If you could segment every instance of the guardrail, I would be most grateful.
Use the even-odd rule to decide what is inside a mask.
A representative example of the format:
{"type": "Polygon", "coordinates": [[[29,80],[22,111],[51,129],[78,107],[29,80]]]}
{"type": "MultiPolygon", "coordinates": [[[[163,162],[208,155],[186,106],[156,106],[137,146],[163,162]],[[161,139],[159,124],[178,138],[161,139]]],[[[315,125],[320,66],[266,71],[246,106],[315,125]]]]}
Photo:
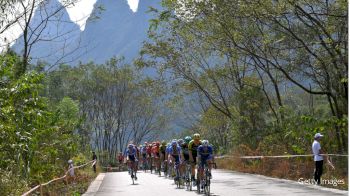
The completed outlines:
{"type": "MultiPolygon", "coordinates": [[[[240,156],[226,155],[215,157],[217,159],[229,158],[246,159],[256,159],[273,158],[286,158],[303,157],[312,157],[315,155],[313,154],[308,154],[304,155],[269,155],[263,156],[265,155],[249,156],[240,156]]],[[[318,154],[320,155],[329,157],[333,156],[344,157],[348,157],[348,155],[340,154],[318,154]]],[[[327,158],[327,163],[333,168],[331,169],[335,169],[335,167],[332,162],[330,158],[327,158]]]]}
{"type": "Polygon", "coordinates": [[[66,171],[64,176],[57,178],[51,180],[45,183],[41,184],[38,185],[34,187],[25,193],[21,195],[23,196],[27,196],[34,192],[35,191],[40,190],[40,195],[43,195],[43,191],[42,189],[43,187],[48,185],[53,182],[64,179],[67,181],[68,173],[73,169],[77,169],[83,167],[92,163],[92,166],[97,163],[96,162],[94,159],[93,161],[91,161],[79,166],[74,166],[76,167],[71,168],[66,171]]]}

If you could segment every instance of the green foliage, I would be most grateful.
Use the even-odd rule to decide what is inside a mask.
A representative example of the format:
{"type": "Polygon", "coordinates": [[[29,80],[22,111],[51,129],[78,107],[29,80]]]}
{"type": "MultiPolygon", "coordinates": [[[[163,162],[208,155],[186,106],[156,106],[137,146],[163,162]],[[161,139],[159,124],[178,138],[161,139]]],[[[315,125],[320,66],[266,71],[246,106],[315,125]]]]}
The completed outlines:
{"type": "Polygon", "coordinates": [[[328,136],[322,144],[330,152],[347,152],[347,131],[348,100],[347,96],[348,80],[347,66],[348,48],[343,43],[347,43],[347,7],[343,1],[320,1],[316,0],[288,1],[255,0],[251,1],[225,1],[219,0],[205,1],[183,0],[185,1],[162,0],[163,11],[153,11],[156,17],[150,28],[149,37],[152,41],[145,43],[138,63],[139,67],[150,67],[157,68],[161,74],[169,74],[173,81],[171,85],[185,92],[182,99],[177,96],[177,100],[190,100],[194,102],[194,108],[202,108],[195,113],[199,118],[191,124],[193,129],[199,128],[203,135],[214,144],[228,151],[243,144],[252,149],[259,149],[262,154],[279,153],[309,153],[314,133],[320,132],[328,136]]]}
{"type": "Polygon", "coordinates": [[[72,156],[77,153],[77,140],[73,131],[79,124],[78,104],[69,98],[65,98],[58,104],[57,108],[51,108],[48,104],[48,99],[40,95],[44,88],[44,80],[45,76],[34,71],[29,71],[20,76],[16,76],[16,66],[21,63],[20,59],[15,54],[9,53],[0,56],[0,120],[1,133],[0,140],[0,155],[2,158],[0,162],[4,178],[0,183],[1,193],[6,195],[18,193],[26,188],[27,184],[33,184],[46,181],[57,175],[62,174],[65,168],[67,160],[72,156]]]}

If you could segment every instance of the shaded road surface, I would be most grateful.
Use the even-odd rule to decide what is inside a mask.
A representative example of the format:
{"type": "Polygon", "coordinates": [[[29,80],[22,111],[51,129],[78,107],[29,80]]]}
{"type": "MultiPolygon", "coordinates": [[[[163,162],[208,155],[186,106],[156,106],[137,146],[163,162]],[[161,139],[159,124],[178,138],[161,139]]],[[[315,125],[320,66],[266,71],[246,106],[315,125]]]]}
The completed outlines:
{"type": "MultiPolygon", "coordinates": [[[[279,196],[296,195],[300,196],[311,195],[319,196],[340,195],[348,195],[348,191],[343,191],[325,188],[313,185],[302,185],[293,181],[277,179],[256,175],[246,174],[222,170],[213,170],[213,178],[211,186],[211,194],[214,196],[225,196],[240,195],[244,196],[249,195],[274,195],[279,196]]],[[[195,186],[191,192],[186,190],[185,188],[177,189],[172,180],[152,174],[140,171],[138,174],[138,180],[133,186],[130,176],[125,172],[118,172],[102,174],[104,177],[99,176],[95,182],[93,182],[88,191],[83,195],[89,196],[93,195],[100,196],[112,196],[116,195],[121,196],[134,196],[163,195],[178,195],[185,196],[189,195],[193,196],[197,195],[195,186]]]]}

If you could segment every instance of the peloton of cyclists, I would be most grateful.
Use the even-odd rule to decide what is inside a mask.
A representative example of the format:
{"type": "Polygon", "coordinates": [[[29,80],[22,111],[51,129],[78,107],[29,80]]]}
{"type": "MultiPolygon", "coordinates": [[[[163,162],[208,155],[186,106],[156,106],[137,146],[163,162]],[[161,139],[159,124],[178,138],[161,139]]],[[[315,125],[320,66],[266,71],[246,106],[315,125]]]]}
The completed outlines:
{"type": "Polygon", "coordinates": [[[192,137],[187,135],[184,139],[174,139],[169,143],[165,142],[164,140],[160,143],[159,141],[150,143],[144,141],[144,145],[140,145],[139,150],[131,141],[129,144],[127,149],[124,154],[124,156],[119,152],[118,161],[120,162],[122,156],[128,163],[128,167],[135,171],[135,180],[137,180],[136,172],[138,167],[137,165],[139,158],[143,161],[148,161],[149,164],[153,157],[153,164],[156,166],[157,170],[161,170],[161,166],[164,162],[165,171],[167,171],[167,167],[171,164],[173,168],[177,163],[179,166],[179,177],[185,177],[185,172],[186,164],[191,164],[191,179],[193,182],[193,186],[196,186],[196,183],[200,181],[203,177],[203,173],[204,165],[207,164],[209,171],[209,176],[211,177],[212,164],[214,161],[213,149],[212,145],[210,145],[208,140],[202,140],[201,142],[201,137],[199,133],[195,133],[192,137]],[[197,176],[196,173],[196,165],[197,167],[197,176]]]}

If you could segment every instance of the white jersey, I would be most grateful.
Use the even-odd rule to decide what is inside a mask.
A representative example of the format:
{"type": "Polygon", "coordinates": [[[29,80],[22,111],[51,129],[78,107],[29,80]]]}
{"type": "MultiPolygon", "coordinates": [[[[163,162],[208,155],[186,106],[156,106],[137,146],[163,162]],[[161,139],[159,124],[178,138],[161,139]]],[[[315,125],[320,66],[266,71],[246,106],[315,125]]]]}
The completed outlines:
{"type": "Polygon", "coordinates": [[[323,160],[323,156],[318,154],[320,154],[320,152],[321,146],[319,142],[316,140],[315,139],[312,145],[312,149],[314,156],[314,161],[319,161],[323,160]]]}

